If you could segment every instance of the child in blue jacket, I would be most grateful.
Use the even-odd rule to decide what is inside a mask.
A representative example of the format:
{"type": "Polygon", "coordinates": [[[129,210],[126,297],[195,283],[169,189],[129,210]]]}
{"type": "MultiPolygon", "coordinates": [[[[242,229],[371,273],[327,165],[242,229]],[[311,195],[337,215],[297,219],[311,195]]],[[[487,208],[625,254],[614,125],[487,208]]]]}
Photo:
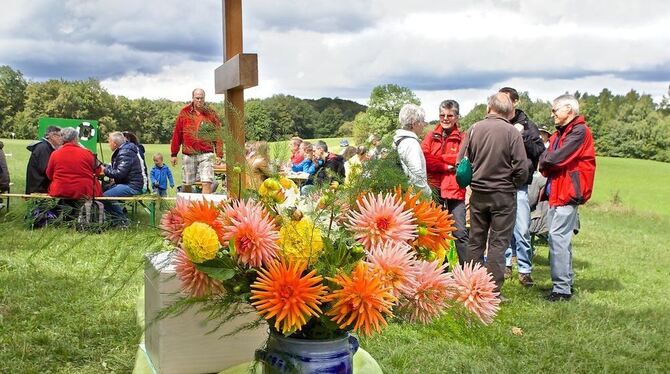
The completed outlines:
{"type": "Polygon", "coordinates": [[[163,158],[162,154],[158,153],[153,156],[153,160],[155,165],[152,169],[150,175],[151,183],[155,193],[162,197],[167,197],[167,186],[168,180],[170,184],[170,188],[174,188],[174,182],[173,177],[171,171],[169,167],[163,163],[163,158]]]}

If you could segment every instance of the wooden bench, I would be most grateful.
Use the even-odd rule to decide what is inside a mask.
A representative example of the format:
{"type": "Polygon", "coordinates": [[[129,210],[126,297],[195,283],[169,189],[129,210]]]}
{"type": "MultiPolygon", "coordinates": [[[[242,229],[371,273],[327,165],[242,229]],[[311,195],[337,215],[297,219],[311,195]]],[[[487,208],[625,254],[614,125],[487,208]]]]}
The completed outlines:
{"type": "MultiPolygon", "coordinates": [[[[104,201],[122,201],[125,203],[131,203],[132,213],[135,214],[137,209],[137,204],[141,205],[149,215],[151,224],[154,226],[156,225],[156,205],[162,201],[175,201],[177,197],[160,197],[156,195],[134,195],[136,196],[120,197],[96,197],[95,200],[104,201]]],[[[50,196],[46,194],[28,194],[4,193],[0,195],[0,199],[6,199],[6,209],[9,211],[10,198],[21,198],[25,200],[37,199],[46,200],[59,200],[63,198],[50,196]]]]}

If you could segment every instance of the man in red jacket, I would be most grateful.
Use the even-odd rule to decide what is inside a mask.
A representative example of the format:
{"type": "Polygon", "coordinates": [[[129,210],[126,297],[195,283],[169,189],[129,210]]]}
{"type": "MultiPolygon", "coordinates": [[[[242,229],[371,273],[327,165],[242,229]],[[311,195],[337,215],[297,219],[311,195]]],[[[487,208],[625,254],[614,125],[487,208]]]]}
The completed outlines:
{"type": "Polygon", "coordinates": [[[425,136],[421,145],[425,157],[429,184],[437,197],[440,204],[447,208],[454,218],[456,229],[454,233],[456,247],[461,265],[465,259],[468,240],[468,233],[466,227],[465,190],[458,185],[455,176],[455,167],[462,139],[462,135],[459,129],[459,103],[454,100],[444,100],[439,107],[439,124],[425,136]]]}
{"type": "Polygon", "coordinates": [[[202,192],[206,194],[211,193],[211,188],[214,177],[215,152],[219,162],[223,156],[221,132],[221,123],[215,111],[206,107],[205,102],[205,93],[203,89],[197,88],[192,91],[192,102],[183,108],[177,117],[171,143],[171,162],[174,167],[177,163],[177,155],[181,147],[183,155],[182,174],[183,192],[191,192],[191,186],[196,182],[198,174],[202,185],[202,192]],[[201,133],[201,127],[208,123],[213,125],[213,128],[209,129],[209,133],[201,133]]]}
{"type": "Polygon", "coordinates": [[[551,111],[557,130],[551,137],[548,149],[540,158],[539,171],[548,178],[545,189],[545,194],[549,200],[548,224],[549,232],[548,236],[550,264],[553,287],[552,291],[546,298],[550,301],[569,300],[572,295],[574,280],[572,264],[572,246],[571,241],[577,215],[578,206],[589,200],[592,192],[596,165],[593,138],[583,116],[579,115],[579,103],[573,95],[562,95],[554,100],[551,111]]]}

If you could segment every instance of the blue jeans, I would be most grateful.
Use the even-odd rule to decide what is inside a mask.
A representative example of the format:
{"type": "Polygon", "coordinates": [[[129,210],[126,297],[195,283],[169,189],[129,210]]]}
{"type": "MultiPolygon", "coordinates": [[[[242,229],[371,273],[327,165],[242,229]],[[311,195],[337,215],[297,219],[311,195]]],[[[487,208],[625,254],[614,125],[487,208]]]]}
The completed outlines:
{"type": "Polygon", "coordinates": [[[512,238],[510,244],[505,253],[506,262],[506,266],[512,267],[512,256],[516,254],[518,266],[518,272],[524,274],[530,274],[532,270],[533,249],[531,245],[530,226],[531,219],[529,202],[528,197],[528,186],[526,185],[517,190],[516,198],[517,200],[517,207],[515,224],[512,238]]]}
{"type": "Polygon", "coordinates": [[[574,205],[565,205],[567,206],[550,207],[548,213],[548,220],[549,232],[548,236],[549,248],[549,260],[553,285],[553,292],[564,294],[571,294],[571,288],[574,282],[574,275],[572,265],[572,246],[571,242],[574,232],[573,230],[577,219],[578,206],[574,205]]]}
{"type": "MultiPolygon", "coordinates": [[[[117,224],[127,224],[130,222],[123,212],[123,204],[117,201],[104,201],[105,210],[110,214],[111,222],[117,224]]],[[[140,192],[126,185],[122,184],[115,184],[103,193],[103,196],[108,197],[124,197],[133,196],[138,194],[140,192]]]]}

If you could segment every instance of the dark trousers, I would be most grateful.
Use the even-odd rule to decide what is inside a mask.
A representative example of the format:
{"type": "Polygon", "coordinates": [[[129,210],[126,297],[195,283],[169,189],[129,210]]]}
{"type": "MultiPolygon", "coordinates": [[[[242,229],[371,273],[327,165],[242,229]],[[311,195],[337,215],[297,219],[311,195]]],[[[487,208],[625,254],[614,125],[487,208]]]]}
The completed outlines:
{"type": "Polygon", "coordinates": [[[455,241],[455,245],[458,255],[460,264],[463,265],[467,256],[468,234],[466,226],[466,215],[465,202],[464,200],[448,199],[444,199],[444,206],[453,217],[456,230],[453,234],[455,241]]]}
{"type": "Polygon", "coordinates": [[[498,292],[504,283],[505,261],[504,254],[509,245],[514,227],[516,214],[516,192],[493,192],[489,193],[473,191],[470,200],[470,217],[471,222],[470,237],[467,249],[466,262],[472,261],[483,264],[485,251],[488,249],[486,264],[487,271],[492,275],[497,287],[498,292]]]}

